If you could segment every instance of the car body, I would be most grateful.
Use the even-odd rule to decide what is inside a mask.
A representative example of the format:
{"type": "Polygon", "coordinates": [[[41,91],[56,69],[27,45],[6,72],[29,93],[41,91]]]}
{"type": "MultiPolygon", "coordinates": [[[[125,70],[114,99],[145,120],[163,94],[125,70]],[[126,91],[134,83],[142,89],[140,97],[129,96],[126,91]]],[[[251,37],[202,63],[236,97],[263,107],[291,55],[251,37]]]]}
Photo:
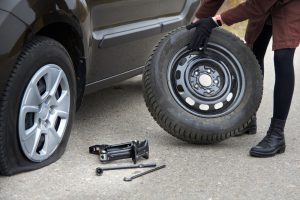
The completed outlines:
{"type": "MultiPolygon", "coordinates": [[[[57,51],[61,48],[66,49],[61,52],[71,59],[72,70],[68,71],[67,67],[61,67],[53,64],[50,59],[48,68],[66,69],[64,76],[66,82],[74,79],[74,84],[70,82],[70,88],[64,83],[65,89],[73,95],[73,84],[76,109],[80,106],[83,96],[139,74],[143,71],[144,66],[154,47],[163,35],[178,27],[189,23],[201,0],[66,0],[46,0],[42,1],[36,0],[1,0],[0,5],[0,108],[2,115],[0,112],[0,174],[8,175],[39,168],[56,161],[63,154],[64,148],[56,155],[51,153],[46,157],[37,161],[24,153],[24,145],[18,134],[18,124],[20,120],[19,114],[29,87],[30,79],[35,77],[39,69],[30,74],[27,81],[20,80],[24,73],[31,70],[29,65],[22,73],[22,65],[21,61],[27,58],[33,60],[32,55],[38,54],[25,54],[38,43],[49,44],[55,43],[57,51]],[[9,104],[16,98],[15,107],[9,104]],[[10,97],[15,92],[17,97],[10,97]],[[22,157],[22,161],[17,160],[22,157]]],[[[40,114],[46,117],[51,114],[49,106],[38,105],[40,114]]],[[[68,138],[59,141],[56,145],[66,145],[68,138]]],[[[52,56],[44,54],[45,60],[52,56]]],[[[36,117],[32,116],[32,120],[36,120],[36,117]]],[[[69,126],[64,130],[71,130],[69,126]]],[[[42,144],[46,141],[44,137],[42,144]]],[[[72,109],[69,114],[72,115],[72,109]]]]}
{"type": "Polygon", "coordinates": [[[144,65],[154,46],[164,34],[173,29],[188,23],[191,19],[196,8],[199,4],[199,0],[151,0],[145,1],[127,0],[111,1],[89,0],[81,0],[59,1],[49,0],[45,1],[31,0],[24,0],[8,1],[0,1],[0,37],[2,41],[0,49],[0,95],[3,91],[8,77],[24,45],[36,35],[44,35],[52,38],[63,44],[70,53],[76,69],[76,74],[78,77],[79,95],[87,94],[108,86],[114,83],[131,77],[141,73],[144,65]]]}

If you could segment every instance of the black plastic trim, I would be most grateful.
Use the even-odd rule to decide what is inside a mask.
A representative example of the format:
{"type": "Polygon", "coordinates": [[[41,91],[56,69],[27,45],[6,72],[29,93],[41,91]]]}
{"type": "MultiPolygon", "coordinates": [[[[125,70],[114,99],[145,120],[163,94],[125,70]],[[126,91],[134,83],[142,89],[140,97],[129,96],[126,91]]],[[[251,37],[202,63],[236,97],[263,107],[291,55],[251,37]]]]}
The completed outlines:
{"type": "Polygon", "coordinates": [[[91,83],[87,84],[85,90],[85,95],[92,93],[97,90],[105,88],[110,86],[114,83],[116,83],[122,81],[140,74],[142,74],[143,70],[144,70],[144,66],[128,71],[114,76],[104,79],[91,83]]]}

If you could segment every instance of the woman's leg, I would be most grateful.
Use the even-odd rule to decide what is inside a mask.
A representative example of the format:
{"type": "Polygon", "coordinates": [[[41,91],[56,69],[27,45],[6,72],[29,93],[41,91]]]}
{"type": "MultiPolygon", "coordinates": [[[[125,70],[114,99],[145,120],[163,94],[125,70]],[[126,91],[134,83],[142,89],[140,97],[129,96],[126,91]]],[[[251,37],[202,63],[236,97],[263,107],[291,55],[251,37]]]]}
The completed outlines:
{"type": "Polygon", "coordinates": [[[275,76],[274,99],[273,118],[282,120],[286,120],[287,119],[291,103],[294,90],[294,81],[295,83],[294,68],[293,61],[294,57],[295,49],[281,49],[279,50],[275,50],[274,54],[275,76]]]}
{"type": "Polygon", "coordinates": [[[270,25],[265,25],[261,33],[256,40],[253,45],[253,49],[252,50],[257,59],[260,66],[263,74],[264,74],[264,59],[265,55],[270,39],[272,36],[272,26],[270,25]]]}
{"type": "Polygon", "coordinates": [[[250,150],[250,155],[260,157],[267,157],[276,155],[278,153],[284,153],[285,149],[284,129],[286,120],[288,115],[292,99],[294,90],[294,83],[295,79],[294,74],[293,58],[294,58],[295,49],[281,49],[279,50],[275,50],[274,55],[275,76],[274,99],[273,117],[271,123],[270,127],[267,134],[261,142],[250,150]]]}

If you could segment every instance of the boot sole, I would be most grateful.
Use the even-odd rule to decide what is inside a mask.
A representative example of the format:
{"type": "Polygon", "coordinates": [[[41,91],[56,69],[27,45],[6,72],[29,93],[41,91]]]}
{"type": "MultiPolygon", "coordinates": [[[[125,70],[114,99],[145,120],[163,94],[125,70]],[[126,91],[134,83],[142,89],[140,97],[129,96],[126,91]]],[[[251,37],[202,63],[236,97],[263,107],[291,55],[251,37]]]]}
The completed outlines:
{"type": "Polygon", "coordinates": [[[285,152],[286,146],[282,146],[278,148],[272,152],[267,153],[263,153],[254,151],[250,151],[250,155],[254,157],[258,157],[263,158],[275,156],[277,154],[281,154],[285,152]]]}

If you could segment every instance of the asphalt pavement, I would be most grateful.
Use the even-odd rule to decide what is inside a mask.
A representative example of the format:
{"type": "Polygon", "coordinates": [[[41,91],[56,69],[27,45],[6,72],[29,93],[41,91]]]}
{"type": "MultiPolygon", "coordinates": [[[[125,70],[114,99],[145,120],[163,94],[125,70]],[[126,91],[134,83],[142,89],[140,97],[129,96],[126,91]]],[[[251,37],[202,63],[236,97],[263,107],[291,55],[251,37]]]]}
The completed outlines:
{"type": "MultiPolygon", "coordinates": [[[[215,200],[232,199],[281,200],[285,199],[294,200],[300,199],[300,114],[300,80],[300,50],[296,50],[295,64],[296,78],[295,93],[288,122],[286,128],[286,137],[287,149],[285,153],[271,158],[262,159],[250,157],[248,153],[250,148],[261,140],[268,128],[272,112],[272,94],[274,79],[272,53],[269,48],[266,58],[266,67],[264,87],[264,97],[258,113],[258,134],[249,136],[234,137],[217,144],[203,146],[187,144],[169,135],[157,125],[150,115],[143,101],[141,75],[106,89],[85,97],[83,104],[77,115],[66,152],[60,160],[53,164],[39,170],[20,174],[10,177],[0,177],[0,200],[71,199],[108,199],[112,200],[127,199],[136,200],[147,199],[194,199],[215,200]],[[101,166],[98,157],[88,153],[88,147],[95,144],[113,144],[131,141],[135,139],[148,139],[150,144],[150,159],[141,162],[145,163],[154,162],[158,164],[167,164],[166,168],[130,182],[124,182],[123,177],[145,171],[142,169],[137,169],[105,172],[103,176],[99,177],[95,175],[95,168],[101,166]]],[[[112,164],[131,164],[131,160],[122,160],[112,164]]]]}

